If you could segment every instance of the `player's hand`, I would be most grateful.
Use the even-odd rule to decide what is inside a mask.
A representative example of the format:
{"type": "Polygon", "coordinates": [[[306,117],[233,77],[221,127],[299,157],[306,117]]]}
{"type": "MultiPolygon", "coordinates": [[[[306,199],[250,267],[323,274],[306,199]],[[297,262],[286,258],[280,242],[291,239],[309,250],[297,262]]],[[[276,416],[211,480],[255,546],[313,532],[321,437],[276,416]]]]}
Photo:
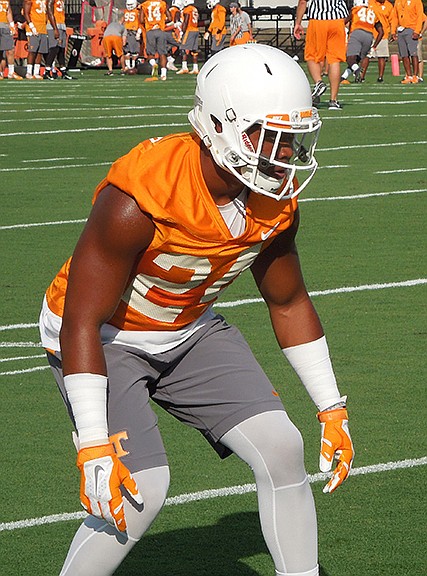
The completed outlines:
{"type": "Polygon", "coordinates": [[[126,466],[119,460],[112,444],[106,444],[79,449],[77,460],[77,465],[81,473],[80,496],[82,505],[87,512],[97,517],[102,518],[122,532],[126,531],[126,525],[123,500],[120,485],[124,486],[138,504],[142,504],[142,497],[138,490],[136,483],[126,466]]]}
{"type": "Polygon", "coordinates": [[[203,40],[209,40],[210,36],[210,34],[207,30],[204,34],[203,38],[205,39],[203,40]]]}
{"type": "Polygon", "coordinates": [[[317,416],[321,424],[321,434],[322,432],[319,468],[323,472],[327,472],[331,470],[334,459],[339,461],[329,481],[323,489],[323,493],[331,493],[346,479],[350,471],[354,456],[354,451],[348,427],[348,416],[346,408],[337,408],[317,413],[317,416]]]}
{"type": "Polygon", "coordinates": [[[296,24],[294,28],[293,34],[296,39],[299,40],[300,40],[303,35],[304,37],[305,31],[302,25],[300,24],[296,24]]]}

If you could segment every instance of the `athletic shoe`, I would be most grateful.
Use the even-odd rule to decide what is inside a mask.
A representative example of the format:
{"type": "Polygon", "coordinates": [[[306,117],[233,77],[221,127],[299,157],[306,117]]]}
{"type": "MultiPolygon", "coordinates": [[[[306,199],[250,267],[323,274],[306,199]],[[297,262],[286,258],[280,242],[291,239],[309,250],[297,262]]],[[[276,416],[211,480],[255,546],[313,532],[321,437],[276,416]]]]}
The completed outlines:
{"type": "Polygon", "coordinates": [[[167,69],[171,71],[176,71],[174,72],[178,71],[178,69],[172,62],[168,62],[166,68],[167,66],[167,69]]]}
{"type": "Polygon", "coordinates": [[[327,88],[326,84],[321,80],[317,82],[316,83],[312,92],[312,98],[314,98],[318,96],[320,97],[326,90],[327,88]]]}
{"type": "Polygon", "coordinates": [[[419,81],[418,76],[414,76],[416,75],[412,76],[412,82],[413,84],[417,84],[419,81]]]}
{"type": "Polygon", "coordinates": [[[315,106],[319,105],[320,103],[320,96],[315,96],[317,97],[312,98],[312,105],[315,106]]]}
{"type": "Polygon", "coordinates": [[[355,73],[355,83],[361,83],[363,81],[361,76],[362,72],[361,68],[359,68],[355,73]]]}
{"type": "Polygon", "coordinates": [[[45,72],[42,79],[47,80],[53,81],[54,79],[50,72],[46,71],[45,72]]]}
{"type": "Polygon", "coordinates": [[[109,71],[103,75],[107,76],[113,76],[113,72],[112,71],[109,71]]]}
{"type": "Polygon", "coordinates": [[[329,103],[328,109],[331,110],[341,110],[342,108],[341,104],[336,100],[330,100],[329,103]]]}
{"type": "Polygon", "coordinates": [[[410,76],[405,76],[405,77],[401,82],[401,84],[411,84],[412,82],[412,77],[410,76]]]}
{"type": "MultiPolygon", "coordinates": [[[[14,72],[14,73],[8,76],[8,79],[18,80],[19,81],[23,80],[23,78],[21,76],[14,72]]],[[[2,78],[3,80],[3,77],[2,78]]]]}
{"type": "Polygon", "coordinates": [[[3,80],[4,80],[3,74],[0,73],[0,81],[3,80]]]}
{"type": "Polygon", "coordinates": [[[424,81],[423,77],[419,77],[418,75],[418,81],[419,83],[422,82],[420,83],[424,82],[424,81]]]}
{"type": "Polygon", "coordinates": [[[341,80],[340,84],[343,85],[349,85],[352,83],[348,80],[346,79],[342,79],[344,80],[341,80]]]}
{"type": "Polygon", "coordinates": [[[199,73],[199,71],[198,70],[194,70],[194,69],[190,71],[189,74],[194,75],[198,75],[199,73]]]}
{"type": "Polygon", "coordinates": [[[189,74],[189,70],[187,69],[181,69],[176,72],[177,75],[185,74],[189,74]]]}
{"type": "Polygon", "coordinates": [[[377,82],[379,83],[383,83],[384,81],[382,77],[378,77],[377,82]]]}
{"type": "Polygon", "coordinates": [[[63,72],[61,77],[63,81],[64,80],[74,80],[74,77],[70,76],[67,72],[63,72]]]}
{"type": "Polygon", "coordinates": [[[151,82],[158,81],[159,79],[159,77],[157,76],[151,76],[147,78],[143,81],[146,82],[151,82]]]}
{"type": "Polygon", "coordinates": [[[39,74],[35,75],[33,75],[32,79],[35,80],[43,80],[43,76],[39,74]]]}
{"type": "Polygon", "coordinates": [[[162,81],[166,81],[167,79],[168,78],[164,75],[162,75],[161,77],[160,75],[160,80],[162,81]]]}

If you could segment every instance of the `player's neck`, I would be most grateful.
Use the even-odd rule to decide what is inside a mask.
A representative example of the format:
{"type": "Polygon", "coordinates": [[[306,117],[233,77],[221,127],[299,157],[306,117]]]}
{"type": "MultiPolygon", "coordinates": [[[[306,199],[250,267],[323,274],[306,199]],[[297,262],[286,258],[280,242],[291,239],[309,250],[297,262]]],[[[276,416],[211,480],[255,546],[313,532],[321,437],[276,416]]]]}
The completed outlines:
{"type": "Polygon", "coordinates": [[[202,143],[200,156],[202,173],[207,187],[216,205],[220,206],[225,205],[234,200],[242,191],[244,187],[240,181],[231,174],[217,165],[213,159],[208,149],[202,143]]]}

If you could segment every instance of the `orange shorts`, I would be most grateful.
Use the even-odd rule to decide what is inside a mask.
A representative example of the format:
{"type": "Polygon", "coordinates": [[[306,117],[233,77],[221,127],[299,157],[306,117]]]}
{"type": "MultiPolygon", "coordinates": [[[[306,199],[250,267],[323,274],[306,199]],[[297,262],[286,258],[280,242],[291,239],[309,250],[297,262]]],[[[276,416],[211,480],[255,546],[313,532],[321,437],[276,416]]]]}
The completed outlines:
{"type": "Polygon", "coordinates": [[[345,19],[325,20],[320,20],[310,19],[307,30],[304,57],[306,61],[323,62],[326,56],[328,64],[346,61],[346,42],[345,19]]]}
{"type": "Polygon", "coordinates": [[[111,58],[114,53],[119,59],[123,54],[123,41],[121,36],[108,36],[103,38],[103,45],[104,51],[106,56],[111,58]]]}

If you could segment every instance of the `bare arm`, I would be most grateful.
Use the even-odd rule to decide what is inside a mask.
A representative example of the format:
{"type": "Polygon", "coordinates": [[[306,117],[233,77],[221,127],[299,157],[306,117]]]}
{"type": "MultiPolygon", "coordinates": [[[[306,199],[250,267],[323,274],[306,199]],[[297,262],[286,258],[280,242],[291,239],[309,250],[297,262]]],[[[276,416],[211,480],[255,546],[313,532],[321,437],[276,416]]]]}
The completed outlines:
{"type": "Polygon", "coordinates": [[[47,13],[48,19],[54,30],[54,33],[56,40],[59,36],[59,34],[54,13],[54,0],[48,0],[47,5],[47,13]]]}
{"type": "Polygon", "coordinates": [[[304,33],[304,29],[302,26],[302,19],[306,11],[307,5],[307,0],[299,0],[297,7],[296,14],[295,24],[294,29],[294,34],[295,38],[299,40],[304,33]]]}
{"type": "Polygon", "coordinates": [[[100,328],[113,314],[120,300],[138,258],[151,241],[154,233],[154,225],[148,217],[143,214],[133,199],[110,184],[100,194],[94,205],[87,224],[77,244],[72,260],[66,298],[62,329],[60,335],[64,374],[87,373],[106,375],[105,361],[100,338],[100,328]]]}
{"type": "Polygon", "coordinates": [[[298,218],[297,216],[292,227],[277,237],[268,248],[258,256],[252,267],[252,272],[258,287],[269,309],[272,325],[279,344],[282,349],[313,341],[323,336],[323,330],[318,316],[305,287],[294,239],[298,226],[298,218]]]}

